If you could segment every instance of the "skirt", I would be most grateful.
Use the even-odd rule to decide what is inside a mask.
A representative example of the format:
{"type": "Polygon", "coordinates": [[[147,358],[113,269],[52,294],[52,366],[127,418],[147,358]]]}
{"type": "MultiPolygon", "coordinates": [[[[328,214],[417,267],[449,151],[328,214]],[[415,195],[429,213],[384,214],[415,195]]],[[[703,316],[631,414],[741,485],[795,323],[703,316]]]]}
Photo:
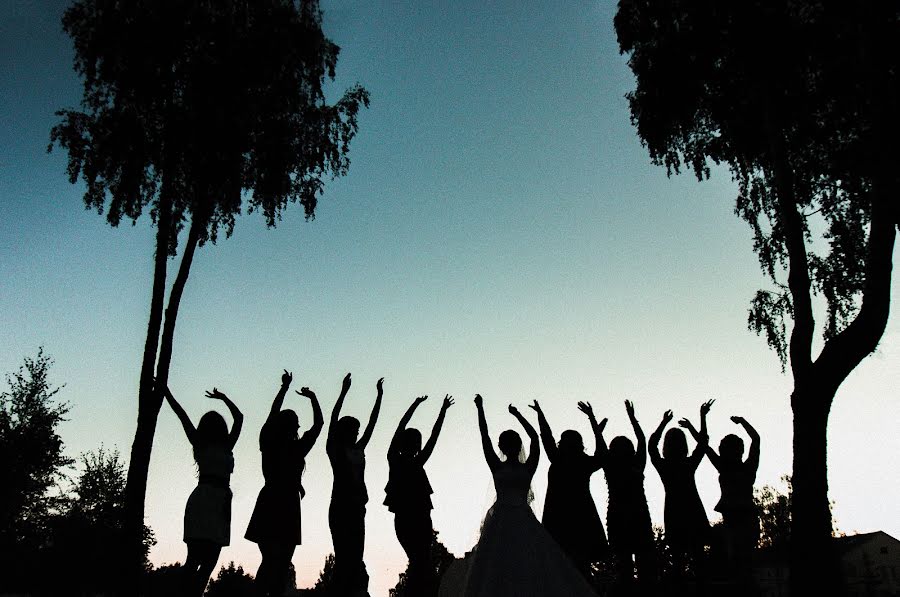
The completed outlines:
{"type": "Polygon", "coordinates": [[[246,533],[245,538],[258,544],[269,543],[277,543],[295,545],[301,545],[301,521],[300,496],[295,487],[276,487],[265,485],[259,493],[246,533]]]}
{"type": "Polygon", "coordinates": [[[189,497],[184,514],[184,542],[198,541],[207,541],[222,546],[230,545],[230,534],[232,491],[228,488],[202,483],[196,486],[189,497]]]}

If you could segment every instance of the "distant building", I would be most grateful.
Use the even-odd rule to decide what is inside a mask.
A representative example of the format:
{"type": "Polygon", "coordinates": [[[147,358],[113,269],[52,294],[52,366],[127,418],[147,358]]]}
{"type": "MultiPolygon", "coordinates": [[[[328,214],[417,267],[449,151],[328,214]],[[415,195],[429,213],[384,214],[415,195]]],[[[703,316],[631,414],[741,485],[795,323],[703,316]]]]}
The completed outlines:
{"type": "MultiPolygon", "coordinates": [[[[834,538],[835,545],[845,581],[846,593],[848,597],[900,597],[900,541],[881,530],[873,533],[865,533],[834,538]]],[[[787,597],[789,593],[789,569],[786,552],[759,551],[755,567],[755,575],[760,597],[787,597]]]]}

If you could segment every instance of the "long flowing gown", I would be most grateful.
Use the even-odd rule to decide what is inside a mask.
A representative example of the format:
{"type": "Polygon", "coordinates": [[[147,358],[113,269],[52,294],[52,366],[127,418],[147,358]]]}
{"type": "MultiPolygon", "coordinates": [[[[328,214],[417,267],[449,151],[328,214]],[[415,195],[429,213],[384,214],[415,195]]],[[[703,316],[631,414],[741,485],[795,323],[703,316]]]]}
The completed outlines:
{"type": "MultiPolygon", "coordinates": [[[[464,592],[450,593],[470,597],[597,597],[582,575],[536,518],[530,506],[528,498],[532,474],[525,465],[516,463],[498,465],[492,472],[497,495],[497,499],[486,515],[482,528],[480,539],[471,556],[471,565],[466,576],[464,592]]],[[[448,594],[443,586],[441,595],[448,594]]]]}

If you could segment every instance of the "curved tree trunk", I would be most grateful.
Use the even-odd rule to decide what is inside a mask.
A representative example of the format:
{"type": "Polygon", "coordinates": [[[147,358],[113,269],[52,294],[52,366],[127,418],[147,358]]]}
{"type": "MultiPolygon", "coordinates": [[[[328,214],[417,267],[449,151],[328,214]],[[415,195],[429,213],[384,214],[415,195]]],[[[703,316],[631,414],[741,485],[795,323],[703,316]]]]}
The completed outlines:
{"type": "Polygon", "coordinates": [[[121,570],[114,571],[122,576],[117,584],[120,595],[137,595],[143,562],[143,537],[145,498],[150,456],[157,415],[161,405],[161,398],[153,391],[153,378],[161,327],[166,285],[167,265],[172,228],[171,202],[162,198],[159,207],[150,312],[139,383],[137,428],[132,446],[127,474],[124,501],[123,540],[121,551],[125,560],[121,570]]]}
{"type": "MultiPolygon", "coordinates": [[[[150,321],[142,366],[137,429],[133,443],[126,487],[126,509],[125,548],[128,558],[126,577],[121,595],[138,595],[140,591],[142,567],[144,557],[143,544],[145,502],[150,460],[158,416],[162,403],[162,395],[154,391],[153,377],[155,364],[157,385],[167,385],[173,347],[174,331],[181,300],[201,233],[205,228],[203,217],[194,217],[182,255],[178,272],[172,286],[165,312],[165,320],[162,322],[162,300],[165,288],[168,235],[158,234],[156,263],[150,321]],[[160,327],[163,335],[160,342],[160,327]]],[[[160,229],[171,229],[159,222],[160,229]]]]}

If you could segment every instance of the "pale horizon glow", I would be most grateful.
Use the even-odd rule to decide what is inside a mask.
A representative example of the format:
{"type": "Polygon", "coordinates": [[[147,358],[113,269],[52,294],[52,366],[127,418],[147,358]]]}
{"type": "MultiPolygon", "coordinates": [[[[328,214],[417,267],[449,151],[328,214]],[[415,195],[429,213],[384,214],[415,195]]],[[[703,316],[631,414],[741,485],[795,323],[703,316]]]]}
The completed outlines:
{"type": "MultiPolygon", "coordinates": [[[[493,442],[507,427],[521,431],[505,409],[512,402],[534,423],[529,401],[540,400],[556,436],[568,428],[579,430],[589,451],[594,443],[576,401],[590,400],[598,417],[609,417],[605,438],[632,434],[622,401],[631,398],[648,437],[667,408],[696,422],[701,402],[717,398],[708,422],[714,446],[726,433],[743,433],[727,417],[744,415],[763,436],[757,488],[791,472],[791,381],[763,340],[745,328],[749,300],[764,283],[752,247],[750,230],[733,214],[734,184],[722,168],[701,184],[688,174],[668,179],[664,169],[652,166],[630,123],[624,94],[634,85],[611,28],[615,2],[538,3],[525,8],[511,3],[374,3],[323,1],[326,32],[341,48],[334,94],[359,80],[372,94],[372,107],[361,113],[348,176],[327,184],[314,220],[306,223],[295,205],[273,231],[256,214],[239,217],[233,237],[198,250],[179,315],[169,386],[195,423],[209,407],[228,412],[202,395],[215,385],[245,412],[244,431],[235,449],[232,538],[219,563],[234,561],[255,575],[260,552],[242,537],[262,481],[257,437],[285,368],[294,373],[293,390],[307,385],[317,393],[327,419],[347,371],[354,381],[342,413],[368,419],[378,377],[385,377],[385,401],[367,456],[368,503],[366,557],[372,597],[385,597],[407,564],[384,501],[387,445],[401,415],[417,395],[430,395],[411,421],[428,436],[445,393],[456,397],[427,470],[434,490],[433,521],[445,545],[457,556],[472,548],[494,491],[481,451],[472,397],[483,394],[493,442]]],[[[61,431],[68,455],[115,446],[127,461],[135,426],[137,383],[150,299],[154,234],[148,218],[114,229],[82,206],[83,186],[67,184],[64,152],[45,153],[56,109],[78,105],[81,87],[71,68],[71,45],[58,24],[65,2],[13,0],[0,11],[0,255],[0,372],[12,372],[41,346],[56,361],[50,373],[73,408],[61,431]]],[[[900,440],[889,424],[899,413],[893,398],[900,384],[900,322],[893,316],[877,353],[867,358],[840,388],[829,425],[829,480],[838,528],[846,532],[881,530],[900,538],[900,485],[894,463],[900,440]]],[[[147,520],[159,540],[149,556],[156,565],[184,560],[181,516],[197,477],[189,446],[175,415],[164,405],[159,418],[147,492],[147,520]]],[[[326,516],[332,482],[322,435],[306,461],[302,544],[293,557],[300,587],[312,587],[332,546],[326,516]]],[[[719,494],[716,471],[705,461],[697,472],[698,488],[711,520],[719,494]]],[[[654,524],[662,524],[663,493],[659,477],[648,463],[645,486],[654,524]]],[[[284,407],[296,409],[304,429],[312,422],[307,401],[290,392],[284,407]]],[[[547,460],[544,454],[533,484],[539,516],[546,487],[547,460]]],[[[606,521],[606,484],[601,472],[591,479],[595,502],[606,521]]]]}

